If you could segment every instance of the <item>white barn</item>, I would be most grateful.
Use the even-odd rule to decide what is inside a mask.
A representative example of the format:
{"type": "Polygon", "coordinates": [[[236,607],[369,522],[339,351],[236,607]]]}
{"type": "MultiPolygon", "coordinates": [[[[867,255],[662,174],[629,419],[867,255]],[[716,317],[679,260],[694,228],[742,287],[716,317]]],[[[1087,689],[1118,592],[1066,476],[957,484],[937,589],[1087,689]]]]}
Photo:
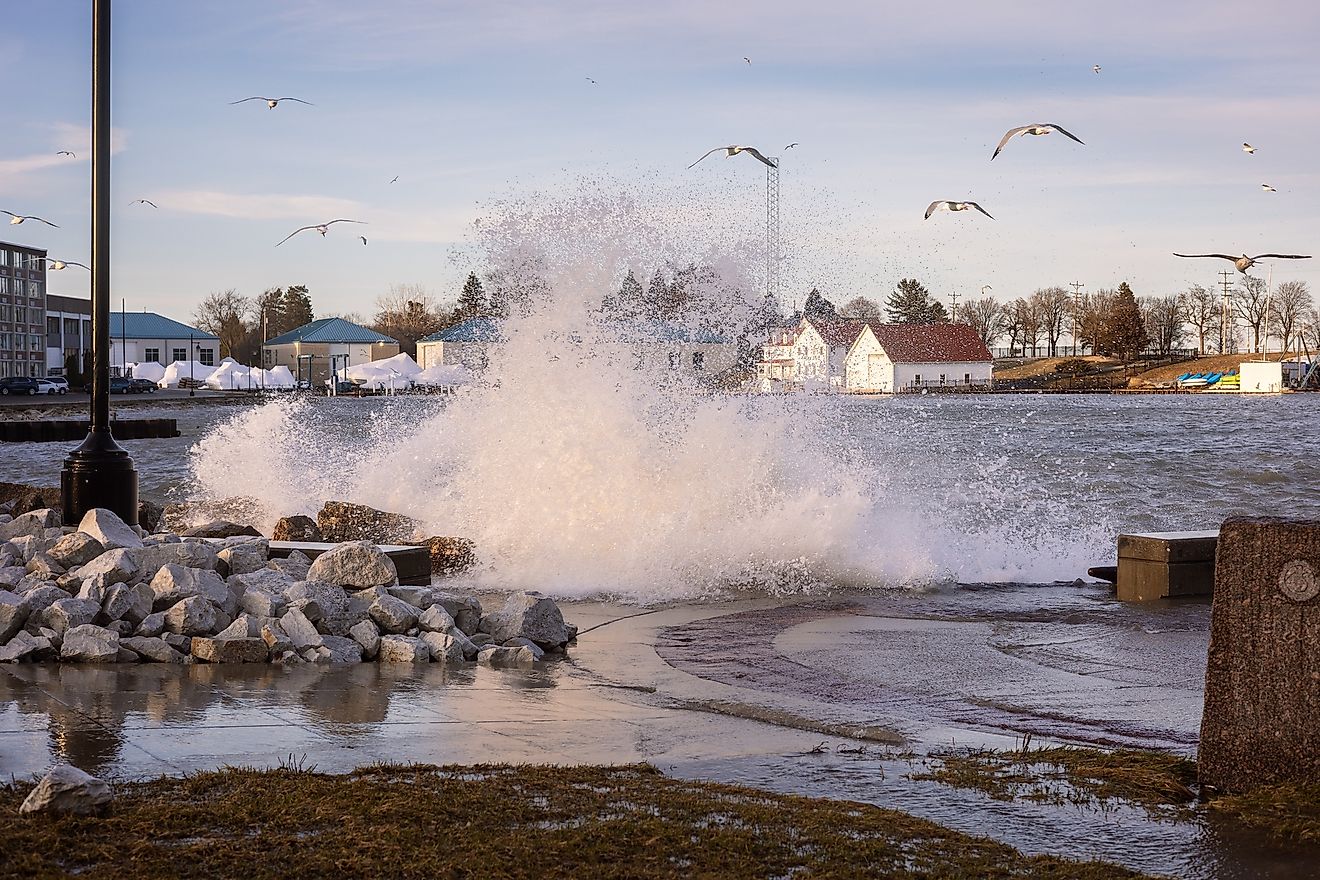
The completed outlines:
{"type": "Polygon", "coordinates": [[[843,389],[850,392],[892,393],[961,388],[974,389],[991,387],[993,361],[990,351],[969,325],[942,323],[921,325],[866,324],[854,338],[845,357],[843,367],[843,389]]]}

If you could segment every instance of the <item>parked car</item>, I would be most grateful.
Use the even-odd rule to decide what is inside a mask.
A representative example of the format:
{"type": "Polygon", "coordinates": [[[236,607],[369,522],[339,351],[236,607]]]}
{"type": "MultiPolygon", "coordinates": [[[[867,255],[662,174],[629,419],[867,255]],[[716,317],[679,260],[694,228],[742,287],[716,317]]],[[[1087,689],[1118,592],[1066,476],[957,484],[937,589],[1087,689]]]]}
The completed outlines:
{"type": "Polygon", "coordinates": [[[46,376],[42,381],[48,382],[57,386],[61,389],[57,393],[67,393],[70,389],[70,385],[67,379],[62,376],[46,376]]]}
{"type": "Polygon", "coordinates": [[[20,394],[33,395],[41,393],[39,383],[36,378],[23,376],[0,377],[0,395],[20,394]]]}
{"type": "Polygon", "coordinates": [[[37,378],[38,388],[36,393],[41,394],[55,395],[56,394],[62,395],[68,392],[67,383],[62,384],[54,382],[47,378],[37,378]]]}
{"type": "Polygon", "coordinates": [[[148,379],[142,378],[130,378],[128,391],[131,393],[154,393],[158,387],[156,383],[148,379]]]}
{"type": "Polygon", "coordinates": [[[111,376],[109,382],[109,393],[114,394],[123,394],[130,393],[131,389],[131,379],[120,376],[111,376]]]}

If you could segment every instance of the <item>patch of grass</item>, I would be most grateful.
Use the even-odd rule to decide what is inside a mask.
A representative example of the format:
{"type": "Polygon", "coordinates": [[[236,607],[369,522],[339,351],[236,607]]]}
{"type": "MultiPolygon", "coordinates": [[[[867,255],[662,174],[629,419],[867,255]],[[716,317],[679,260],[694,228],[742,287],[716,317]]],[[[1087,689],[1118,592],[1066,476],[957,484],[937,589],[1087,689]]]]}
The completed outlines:
{"type": "Polygon", "coordinates": [[[1248,826],[1263,830],[1276,840],[1287,843],[1320,843],[1320,785],[1279,785],[1260,788],[1248,794],[1218,796],[1208,802],[1209,809],[1216,813],[1228,816],[1248,826]]]}
{"type": "Polygon", "coordinates": [[[956,787],[977,789],[998,800],[1029,800],[1055,803],[1124,801],[1152,808],[1185,805],[1195,800],[1196,764],[1192,760],[1164,753],[1139,750],[1106,751],[1070,747],[1030,748],[1029,741],[1019,750],[965,750],[940,753],[932,756],[934,763],[928,769],[912,774],[912,778],[933,780],[956,787]]]}
{"type": "Polygon", "coordinates": [[[854,803],[773,794],[742,787],[668,779],[650,766],[565,768],[497,765],[450,767],[381,765],[337,777],[294,767],[262,771],[240,768],[117,785],[113,810],[105,819],[17,815],[30,783],[0,786],[0,876],[34,878],[76,875],[86,878],[148,876],[270,878],[283,877],[554,878],[783,877],[1109,878],[1141,876],[1113,865],[1022,854],[1007,845],[957,832],[902,813],[854,803]]]}

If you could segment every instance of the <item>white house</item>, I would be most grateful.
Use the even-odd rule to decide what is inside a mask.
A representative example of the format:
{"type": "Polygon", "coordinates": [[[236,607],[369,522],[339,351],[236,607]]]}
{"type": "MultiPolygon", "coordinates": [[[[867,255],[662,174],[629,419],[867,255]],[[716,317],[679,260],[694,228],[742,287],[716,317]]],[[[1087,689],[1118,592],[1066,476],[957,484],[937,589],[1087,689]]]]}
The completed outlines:
{"type": "Polygon", "coordinates": [[[489,360],[489,348],[503,340],[501,329],[497,321],[488,317],[475,317],[463,321],[458,324],[427,336],[417,341],[417,364],[423,369],[440,366],[461,366],[472,372],[478,372],[485,368],[489,360]]]}
{"type": "Polygon", "coordinates": [[[219,362],[219,339],[215,335],[152,312],[121,312],[110,313],[111,356],[110,360],[112,373],[123,374],[126,364],[149,362],[165,365],[178,361],[196,361],[213,369],[219,362]]]}
{"type": "Polygon", "coordinates": [[[920,325],[868,324],[854,340],[845,359],[844,388],[849,391],[886,393],[919,391],[923,389],[988,388],[992,386],[992,355],[970,325],[942,323],[920,325]]]}
{"type": "Polygon", "coordinates": [[[732,341],[708,329],[694,328],[658,320],[642,320],[630,322],[611,322],[603,326],[606,340],[614,340],[630,352],[637,369],[664,370],[700,376],[714,376],[733,368],[737,361],[737,345],[732,341]]]}
{"type": "Polygon", "coordinates": [[[768,341],[762,345],[762,358],[756,363],[757,377],[762,381],[779,382],[795,380],[794,344],[801,325],[793,327],[777,327],[771,329],[768,341]]]}
{"type": "Polygon", "coordinates": [[[296,379],[320,386],[333,374],[341,377],[346,368],[398,355],[400,348],[397,340],[341,318],[333,317],[316,320],[263,342],[263,364],[268,369],[286,366],[296,379]]]}

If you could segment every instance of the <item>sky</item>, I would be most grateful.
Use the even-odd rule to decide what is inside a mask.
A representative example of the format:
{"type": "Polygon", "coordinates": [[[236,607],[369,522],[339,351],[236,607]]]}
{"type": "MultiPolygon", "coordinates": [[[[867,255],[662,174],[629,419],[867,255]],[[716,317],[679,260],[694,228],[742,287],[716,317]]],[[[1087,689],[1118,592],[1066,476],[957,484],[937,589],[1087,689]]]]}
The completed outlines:
{"type": "MultiPolygon", "coordinates": [[[[1171,253],[1312,253],[1320,230],[1320,7],[1306,2],[928,2],[903,5],[846,0],[621,2],[358,0],[198,3],[169,0],[119,0],[114,9],[112,290],[115,301],[186,320],[207,293],[232,288],[251,297],[274,285],[308,284],[317,313],[374,314],[374,300],[395,284],[421,284],[440,300],[455,298],[468,271],[486,269],[473,228],[510,199],[553,199],[585,187],[733,213],[747,235],[760,236],[765,217],[765,168],[746,155],[688,165],[711,147],[744,143],[781,157],[782,301],[789,310],[815,285],[839,304],[859,294],[882,300],[903,277],[917,277],[945,302],[987,290],[1002,301],[1077,281],[1089,292],[1127,281],[1140,296],[1216,285],[1225,261],[1178,259],[1171,253]],[[1006,129],[1034,122],[1058,123],[1082,139],[1084,147],[1057,135],[1014,139],[993,162],[990,154],[1006,129]],[[971,212],[921,216],[934,199],[974,199],[996,219],[971,212]],[[366,222],[298,236],[275,247],[293,228],[342,216],[366,222]],[[246,103],[228,103],[253,95],[300,97],[315,105],[246,103]]],[[[59,230],[31,222],[5,228],[0,239],[46,248],[54,258],[89,261],[90,0],[0,0],[5,122],[0,148],[0,209],[50,218],[59,230]]],[[[1320,292],[1320,260],[1275,262],[1272,280],[1301,279],[1320,292]]],[[[88,273],[72,268],[50,274],[50,293],[88,295],[88,273]]],[[[707,246],[717,253],[729,234],[713,221],[707,246]]]]}

